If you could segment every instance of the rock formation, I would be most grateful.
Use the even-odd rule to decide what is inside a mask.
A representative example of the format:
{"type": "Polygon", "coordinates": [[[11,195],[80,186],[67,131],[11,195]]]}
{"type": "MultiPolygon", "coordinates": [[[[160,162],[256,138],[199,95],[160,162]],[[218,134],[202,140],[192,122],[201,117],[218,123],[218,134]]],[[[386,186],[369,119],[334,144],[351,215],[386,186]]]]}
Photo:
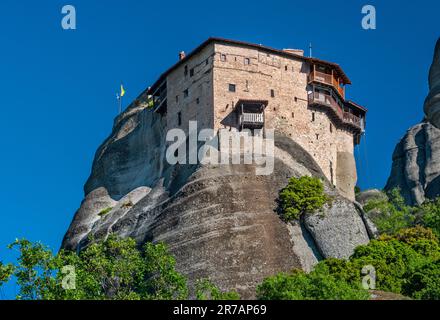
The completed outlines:
{"type": "Polygon", "coordinates": [[[429,85],[430,91],[426,99],[424,109],[426,117],[422,122],[410,128],[398,144],[394,150],[392,167],[390,176],[386,185],[385,190],[390,190],[397,187],[401,189],[401,192],[407,203],[411,205],[421,204],[426,199],[431,199],[440,195],[440,128],[440,95],[440,39],[436,45],[433,63],[430,70],[429,79],[429,85]]]}
{"type": "Polygon", "coordinates": [[[429,87],[430,91],[425,101],[424,110],[426,116],[430,123],[432,123],[435,127],[440,128],[440,38],[437,42],[434,54],[434,57],[432,65],[430,69],[429,78],[429,87]]]}
{"type": "Polygon", "coordinates": [[[356,246],[368,243],[369,237],[360,213],[352,202],[341,196],[327,180],[319,167],[310,155],[288,137],[275,135],[275,169],[273,174],[265,176],[255,176],[255,165],[170,165],[165,161],[164,124],[161,116],[142,106],[132,106],[115,120],[113,131],[110,136],[97,151],[90,177],[85,186],[85,197],[66,234],[62,246],[67,249],[79,249],[87,244],[89,234],[99,239],[113,233],[126,237],[133,237],[140,243],[147,241],[165,241],[176,258],[178,270],[187,275],[191,284],[195,279],[208,277],[222,289],[236,289],[246,298],[253,298],[255,286],[265,278],[278,272],[299,268],[310,270],[315,263],[323,257],[347,258],[356,246]],[[276,213],[278,192],[286,185],[289,177],[298,176],[311,175],[324,179],[326,192],[334,198],[333,204],[325,208],[322,213],[305,217],[301,223],[284,223],[276,213]],[[112,208],[110,212],[104,214],[106,208],[112,208]]]}

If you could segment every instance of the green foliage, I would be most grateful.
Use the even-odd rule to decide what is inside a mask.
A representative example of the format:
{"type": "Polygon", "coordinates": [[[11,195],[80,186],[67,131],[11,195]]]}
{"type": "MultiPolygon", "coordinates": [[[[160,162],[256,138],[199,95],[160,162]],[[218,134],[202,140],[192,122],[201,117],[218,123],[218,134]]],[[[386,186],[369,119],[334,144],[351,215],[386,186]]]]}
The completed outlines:
{"type": "Polygon", "coordinates": [[[425,265],[430,264],[440,258],[440,248],[438,240],[431,231],[418,226],[418,227],[401,230],[396,235],[392,236],[385,235],[376,240],[371,241],[368,245],[356,248],[354,253],[349,262],[354,265],[355,268],[359,269],[366,265],[373,265],[376,270],[377,280],[376,285],[381,290],[407,294],[413,296],[409,289],[403,292],[402,288],[410,286],[410,277],[415,271],[425,265]]]}
{"type": "Polygon", "coordinates": [[[147,99],[147,107],[148,109],[152,109],[154,106],[154,101],[152,96],[148,96],[147,99]]]}
{"type": "Polygon", "coordinates": [[[20,254],[17,265],[13,269],[13,274],[17,279],[17,283],[20,287],[18,299],[67,300],[80,300],[91,299],[96,300],[113,299],[117,300],[162,299],[187,299],[188,291],[185,278],[175,270],[175,259],[167,253],[166,245],[148,243],[140,250],[133,239],[120,239],[112,235],[107,240],[98,242],[92,243],[78,254],[68,251],[60,251],[55,257],[48,248],[39,243],[32,243],[26,240],[16,240],[9,248],[18,249],[20,254]],[[73,276],[72,280],[74,287],[66,288],[65,284],[68,276],[73,276]],[[64,272],[66,266],[74,269],[74,274],[64,272]]]}
{"type": "Polygon", "coordinates": [[[112,207],[108,207],[104,209],[99,212],[98,215],[102,217],[109,213],[113,208],[112,207]]]}
{"type": "Polygon", "coordinates": [[[295,270],[290,273],[281,273],[266,279],[257,288],[257,298],[263,300],[366,300],[369,296],[368,292],[359,286],[351,284],[334,276],[330,272],[329,268],[325,263],[320,263],[315,267],[313,271],[307,274],[300,270],[295,270]]]}
{"type": "Polygon", "coordinates": [[[145,262],[146,278],[149,279],[142,284],[148,294],[147,298],[157,300],[186,299],[188,295],[188,290],[185,278],[175,270],[175,259],[167,253],[167,249],[164,243],[155,245],[151,243],[147,243],[144,247],[145,251],[145,262]]]}
{"type": "Polygon", "coordinates": [[[355,192],[355,194],[357,194],[361,192],[362,191],[360,187],[359,186],[355,186],[354,190],[355,192]]]}
{"type": "Polygon", "coordinates": [[[435,262],[431,263],[425,264],[417,268],[414,272],[409,275],[408,281],[403,287],[403,293],[411,296],[416,299],[431,300],[440,300],[440,260],[436,260],[435,262]]]}
{"type": "Polygon", "coordinates": [[[4,265],[0,260],[0,287],[5,283],[9,281],[10,277],[12,274],[14,270],[13,266],[9,264],[8,265],[4,265]]]}
{"type": "Polygon", "coordinates": [[[414,209],[406,205],[404,199],[400,194],[400,190],[396,188],[392,190],[388,193],[388,199],[376,199],[370,200],[364,207],[365,212],[370,212],[374,210],[375,214],[370,217],[381,234],[393,234],[402,229],[407,228],[412,226],[415,220],[414,209]]]}
{"type": "Polygon", "coordinates": [[[282,217],[287,221],[299,219],[302,214],[315,212],[313,211],[321,209],[324,204],[330,200],[325,193],[322,181],[317,178],[305,176],[299,178],[290,178],[287,186],[281,191],[279,196],[281,209],[282,209],[282,217]]]}
{"type": "Polygon", "coordinates": [[[233,291],[227,292],[223,292],[210,281],[207,279],[201,279],[196,282],[196,296],[197,300],[239,300],[240,296],[237,292],[233,291]]]}
{"type": "Polygon", "coordinates": [[[404,229],[393,235],[384,235],[376,240],[372,240],[369,244],[357,247],[354,253],[348,260],[334,259],[327,259],[320,262],[309,275],[297,270],[289,274],[280,274],[266,279],[257,289],[258,297],[262,299],[352,299],[363,298],[363,290],[358,289],[364,276],[361,272],[364,267],[370,265],[375,268],[376,276],[376,289],[402,294],[415,299],[440,299],[440,247],[438,239],[431,230],[419,226],[414,228],[404,229]],[[340,289],[346,291],[341,293],[340,289]]]}
{"type": "Polygon", "coordinates": [[[44,297],[44,293],[54,286],[55,280],[53,276],[55,267],[54,263],[54,259],[51,251],[41,243],[36,243],[34,244],[29,241],[24,239],[20,240],[16,239],[14,243],[10,244],[8,248],[18,250],[20,253],[17,266],[15,266],[13,275],[17,278],[17,283],[20,287],[20,292],[16,299],[31,300],[40,299],[44,297]]]}
{"type": "Polygon", "coordinates": [[[436,235],[440,238],[440,197],[434,200],[428,201],[421,205],[419,209],[421,212],[421,223],[426,227],[431,228],[436,235]]]}

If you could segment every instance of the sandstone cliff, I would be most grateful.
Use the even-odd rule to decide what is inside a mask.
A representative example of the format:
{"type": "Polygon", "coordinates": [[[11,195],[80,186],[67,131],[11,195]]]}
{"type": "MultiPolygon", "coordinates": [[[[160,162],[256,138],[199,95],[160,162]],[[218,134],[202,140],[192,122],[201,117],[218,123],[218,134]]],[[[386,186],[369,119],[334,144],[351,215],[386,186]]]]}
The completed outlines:
{"type": "Polygon", "coordinates": [[[62,242],[65,249],[79,249],[87,243],[89,234],[99,239],[111,233],[133,237],[140,243],[147,241],[165,241],[177,260],[177,269],[189,277],[190,282],[203,277],[208,277],[222,289],[236,289],[246,298],[253,298],[255,285],[267,276],[294,268],[309,270],[322,257],[348,257],[356,246],[368,243],[369,237],[360,213],[352,202],[341,196],[325,178],[318,165],[302,148],[289,138],[275,135],[275,169],[273,174],[266,176],[256,176],[254,165],[168,165],[164,158],[164,124],[161,116],[141,106],[131,106],[116,121],[111,135],[97,151],[90,177],[85,186],[85,197],[62,242]],[[324,179],[326,192],[334,198],[332,206],[327,206],[321,214],[305,217],[301,223],[288,224],[282,221],[276,213],[278,191],[286,185],[290,176],[300,177],[304,175],[313,175],[324,179]],[[103,214],[105,208],[112,208],[110,212],[103,214]]]}
{"type": "Polygon", "coordinates": [[[392,167],[390,176],[386,185],[385,190],[390,190],[397,187],[401,189],[401,192],[407,203],[411,205],[421,204],[427,199],[431,199],[440,195],[440,128],[440,86],[440,38],[436,45],[433,62],[429,74],[429,85],[430,91],[426,99],[424,109],[426,117],[422,122],[410,128],[398,144],[394,150],[392,167]]]}

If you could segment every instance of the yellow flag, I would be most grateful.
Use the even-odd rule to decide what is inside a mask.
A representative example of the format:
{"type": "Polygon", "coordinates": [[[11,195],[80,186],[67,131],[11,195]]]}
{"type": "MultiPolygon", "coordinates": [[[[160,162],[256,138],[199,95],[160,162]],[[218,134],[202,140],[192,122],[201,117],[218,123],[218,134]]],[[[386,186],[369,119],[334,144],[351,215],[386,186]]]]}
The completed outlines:
{"type": "Polygon", "coordinates": [[[125,90],[122,84],[121,85],[121,91],[120,95],[122,98],[125,94],[125,90]]]}

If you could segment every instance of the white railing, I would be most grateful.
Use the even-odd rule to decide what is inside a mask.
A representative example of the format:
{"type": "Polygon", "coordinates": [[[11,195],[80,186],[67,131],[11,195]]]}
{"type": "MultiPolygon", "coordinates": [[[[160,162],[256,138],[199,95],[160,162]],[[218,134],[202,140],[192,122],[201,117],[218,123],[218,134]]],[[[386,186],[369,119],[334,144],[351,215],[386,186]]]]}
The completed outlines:
{"type": "Polygon", "coordinates": [[[243,113],[241,117],[241,118],[242,123],[252,123],[263,124],[264,122],[264,118],[262,113],[243,113]]]}

